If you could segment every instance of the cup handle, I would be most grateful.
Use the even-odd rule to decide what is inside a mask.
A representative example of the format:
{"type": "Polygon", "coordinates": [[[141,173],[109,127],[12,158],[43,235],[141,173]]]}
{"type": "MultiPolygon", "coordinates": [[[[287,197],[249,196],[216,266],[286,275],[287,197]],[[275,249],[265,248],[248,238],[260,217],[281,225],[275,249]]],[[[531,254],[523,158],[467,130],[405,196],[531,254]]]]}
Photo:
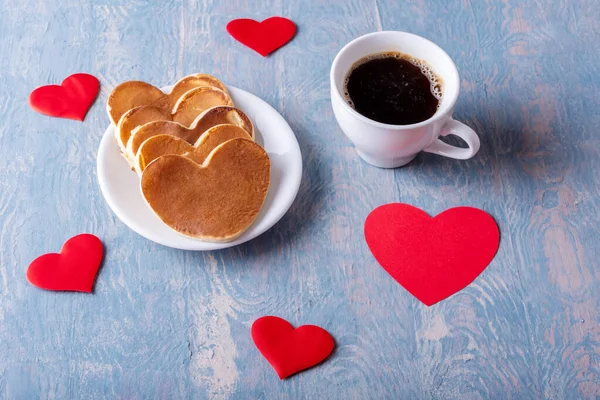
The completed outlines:
{"type": "Polygon", "coordinates": [[[435,140],[432,145],[423,150],[426,152],[432,153],[451,158],[464,160],[472,158],[478,151],[480,147],[480,141],[478,136],[471,128],[464,124],[453,119],[449,119],[442,128],[440,134],[441,136],[454,135],[459,137],[467,143],[468,148],[461,148],[450,145],[438,139],[435,140]]]}

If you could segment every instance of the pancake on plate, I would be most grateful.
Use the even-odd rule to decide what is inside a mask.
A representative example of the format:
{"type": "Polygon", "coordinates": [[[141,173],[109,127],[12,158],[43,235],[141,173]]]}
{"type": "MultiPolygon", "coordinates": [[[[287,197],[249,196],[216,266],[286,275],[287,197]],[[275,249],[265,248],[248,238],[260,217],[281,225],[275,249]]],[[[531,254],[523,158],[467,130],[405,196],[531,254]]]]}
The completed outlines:
{"type": "Polygon", "coordinates": [[[178,155],[164,155],[151,162],[142,173],[141,182],[141,190],[144,198],[155,214],[168,226],[183,235],[206,241],[225,242],[233,240],[242,234],[252,223],[258,215],[266,197],[270,182],[270,163],[268,155],[262,147],[250,140],[238,138],[226,141],[213,149],[202,165],[189,158],[178,155]]]}
{"type": "Polygon", "coordinates": [[[214,126],[224,124],[229,124],[239,126],[248,132],[252,139],[254,138],[254,128],[249,118],[240,110],[231,106],[217,106],[207,110],[196,118],[191,124],[189,128],[179,123],[162,120],[149,122],[133,130],[126,145],[126,158],[133,164],[139,148],[145,141],[151,137],[164,134],[176,136],[186,141],[191,145],[195,144],[203,133],[214,126]]]}
{"type": "Polygon", "coordinates": [[[229,140],[238,138],[251,140],[252,138],[248,132],[239,126],[228,124],[224,124],[214,126],[203,133],[194,145],[191,145],[186,141],[176,136],[165,134],[154,136],[143,142],[138,151],[135,160],[134,166],[136,171],[141,175],[146,166],[159,157],[168,154],[175,154],[184,156],[200,164],[202,164],[214,148],[223,143],[229,140]]]}
{"type": "Polygon", "coordinates": [[[182,95],[193,88],[202,87],[213,87],[221,90],[227,92],[224,84],[219,80],[213,76],[206,74],[194,74],[180,79],[174,86],[170,93],[165,93],[158,88],[148,83],[141,81],[127,81],[116,86],[110,94],[107,103],[107,110],[110,120],[116,126],[122,115],[133,108],[146,105],[155,105],[166,110],[172,110],[179,99],[182,95]]]}

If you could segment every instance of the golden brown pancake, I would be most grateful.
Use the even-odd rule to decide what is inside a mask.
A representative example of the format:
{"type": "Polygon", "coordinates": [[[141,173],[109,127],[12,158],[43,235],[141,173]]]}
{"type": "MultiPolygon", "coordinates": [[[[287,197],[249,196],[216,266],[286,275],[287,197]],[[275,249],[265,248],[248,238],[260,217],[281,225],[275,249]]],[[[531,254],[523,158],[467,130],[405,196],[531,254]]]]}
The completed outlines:
{"type": "Polygon", "coordinates": [[[146,166],[159,157],[168,154],[175,154],[184,156],[200,164],[202,164],[214,148],[228,140],[239,138],[252,140],[249,133],[239,126],[228,124],[224,124],[215,126],[204,132],[195,144],[191,145],[186,141],[176,136],[165,134],[154,136],[143,142],[138,151],[135,160],[134,167],[140,176],[146,166]]]}
{"type": "Polygon", "coordinates": [[[127,143],[127,156],[128,160],[134,160],[141,144],[151,137],[158,135],[165,134],[176,136],[186,141],[190,144],[195,144],[202,134],[209,129],[214,126],[222,124],[230,124],[239,126],[248,132],[253,139],[254,137],[254,132],[252,124],[249,118],[240,110],[234,107],[228,106],[218,106],[209,109],[196,118],[188,128],[178,123],[169,121],[158,121],[150,122],[134,129],[127,143]]]}
{"type": "Polygon", "coordinates": [[[183,78],[176,83],[170,93],[157,101],[153,105],[166,108],[164,109],[173,110],[177,102],[183,94],[194,88],[206,87],[210,87],[219,89],[226,93],[228,92],[224,85],[220,80],[213,76],[206,74],[195,74],[183,78]]]}
{"type": "Polygon", "coordinates": [[[132,130],[141,125],[150,121],[167,120],[171,120],[171,113],[165,109],[153,106],[140,106],[127,111],[120,119],[115,130],[115,134],[120,148],[123,154],[126,155],[126,147],[132,130]]]}
{"type": "Polygon", "coordinates": [[[173,117],[172,120],[186,126],[190,126],[198,116],[208,109],[217,106],[233,106],[233,102],[227,93],[219,89],[211,87],[198,87],[185,92],[176,102],[172,110],[173,117]]]}
{"type": "Polygon", "coordinates": [[[168,226],[181,234],[203,240],[217,242],[224,242],[233,240],[244,232],[256,218],[265,200],[270,182],[270,162],[267,154],[263,148],[252,141],[244,139],[232,139],[216,147],[201,166],[192,160],[178,155],[165,155],[160,157],[146,167],[141,177],[141,190],[146,201],[159,218],[168,226]]]}
{"type": "Polygon", "coordinates": [[[214,87],[226,92],[226,89],[223,83],[213,76],[205,74],[195,74],[183,78],[175,84],[171,92],[167,94],[154,86],[145,82],[139,81],[130,81],[124,82],[115,87],[109,96],[107,103],[107,109],[111,122],[116,125],[123,114],[135,107],[147,105],[155,105],[166,110],[173,110],[176,103],[182,95],[193,88],[202,87],[214,87]]]}

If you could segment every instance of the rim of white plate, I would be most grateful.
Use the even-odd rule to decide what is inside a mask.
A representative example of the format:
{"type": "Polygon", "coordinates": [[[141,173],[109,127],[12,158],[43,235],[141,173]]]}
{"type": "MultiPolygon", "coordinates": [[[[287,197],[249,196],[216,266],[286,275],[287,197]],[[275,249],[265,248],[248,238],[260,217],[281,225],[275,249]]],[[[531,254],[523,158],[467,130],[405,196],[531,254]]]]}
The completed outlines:
{"type": "MultiPolygon", "coordinates": [[[[238,238],[230,242],[205,242],[182,235],[173,230],[162,222],[145,203],[139,187],[137,192],[152,218],[156,219],[164,229],[169,231],[168,241],[161,237],[161,233],[146,228],[144,223],[129,215],[119,200],[119,194],[111,190],[108,174],[110,167],[107,158],[120,151],[114,136],[114,125],[110,124],[102,136],[97,156],[97,175],[103,197],[113,212],[122,222],[139,235],[153,242],[172,248],[195,251],[208,251],[233,247],[251,240],[264,233],[277,223],[288,211],[296,197],[301,183],[302,171],[302,158],[299,145],[292,129],[279,112],[266,102],[253,94],[232,86],[226,86],[236,105],[250,117],[255,129],[256,141],[263,145],[271,160],[271,184],[261,211],[251,226],[238,238]],[[278,149],[268,148],[276,142],[280,144],[283,140],[288,145],[283,154],[276,153],[278,149]],[[276,126],[276,132],[264,134],[270,131],[269,126],[276,126]],[[271,144],[269,138],[277,134],[277,139],[271,144]],[[278,173],[282,173],[274,181],[273,176],[278,173]]],[[[121,158],[125,171],[134,174],[120,154],[116,154],[121,158]]],[[[161,88],[166,93],[170,92],[173,85],[161,88]]]]}

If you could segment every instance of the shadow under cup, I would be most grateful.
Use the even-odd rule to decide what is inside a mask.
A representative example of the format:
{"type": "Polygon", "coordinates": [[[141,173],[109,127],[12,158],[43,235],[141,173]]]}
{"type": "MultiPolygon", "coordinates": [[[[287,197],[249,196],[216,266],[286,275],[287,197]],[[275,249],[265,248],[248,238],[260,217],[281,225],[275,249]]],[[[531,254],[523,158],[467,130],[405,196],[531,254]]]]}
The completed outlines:
{"type": "MultiPolygon", "coordinates": [[[[368,34],[355,39],[340,50],[333,62],[330,74],[331,98],[334,114],[338,123],[346,135],[353,143],[359,155],[367,162],[378,167],[393,168],[407,164],[421,151],[426,150],[435,143],[450,119],[459,93],[459,76],[456,67],[451,59],[442,49],[432,42],[419,36],[405,32],[387,31],[368,34]],[[391,125],[372,120],[360,114],[349,105],[344,94],[345,79],[355,63],[365,56],[384,52],[400,52],[425,62],[441,80],[442,98],[434,115],[427,120],[409,125],[391,125]]],[[[443,156],[443,151],[434,151],[443,156]]]]}

